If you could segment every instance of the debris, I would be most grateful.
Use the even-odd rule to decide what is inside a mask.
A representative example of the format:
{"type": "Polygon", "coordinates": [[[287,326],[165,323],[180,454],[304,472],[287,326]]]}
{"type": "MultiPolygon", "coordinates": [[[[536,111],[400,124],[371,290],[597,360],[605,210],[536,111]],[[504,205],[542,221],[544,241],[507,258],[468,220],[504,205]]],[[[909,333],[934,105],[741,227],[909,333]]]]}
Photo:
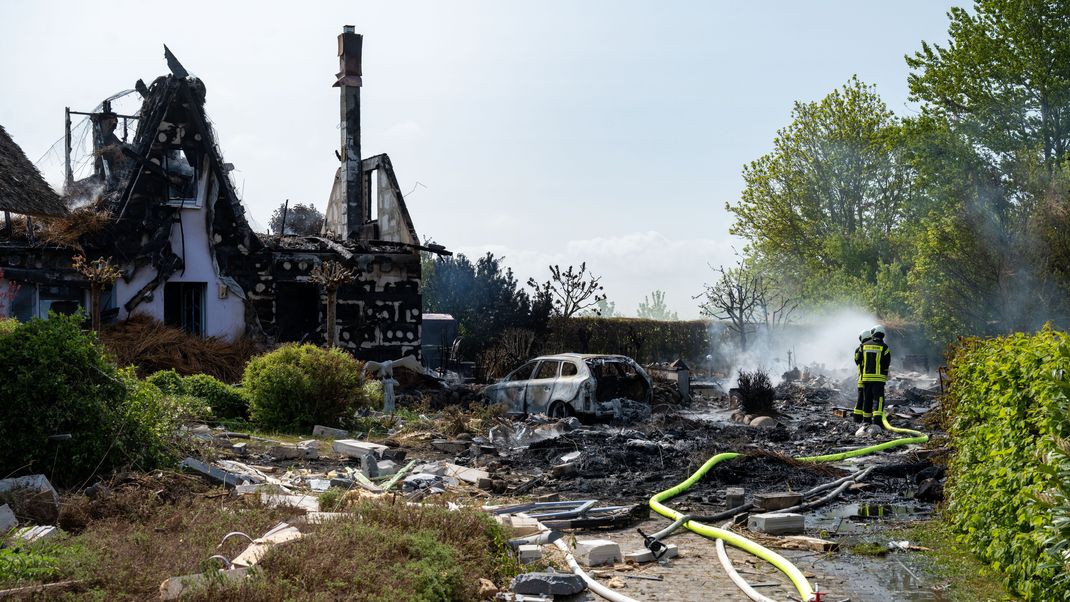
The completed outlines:
{"type": "Polygon", "coordinates": [[[382,477],[394,475],[398,471],[398,467],[397,463],[391,460],[382,460],[376,463],[376,467],[377,475],[382,477]]]}
{"type": "Polygon", "coordinates": [[[542,528],[538,520],[524,515],[510,515],[503,517],[503,523],[513,530],[514,536],[521,537],[541,532],[542,528]]]}
{"type": "Polygon", "coordinates": [[[726,508],[736,508],[743,505],[745,502],[745,489],[740,487],[730,487],[726,489],[725,502],[726,508]]]}
{"type": "Polygon", "coordinates": [[[931,502],[937,502],[943,500],[944,494],[943,484],[938,479],[930,478],[922,481],[919,486],[914,498],[922,501],[931,502]]]}
{"type": "Polygon", "coordinates": [[[313,435],[323,437],[335,439],[343,439],[349,436],[349,432],[343,429],[334,428],[320,425],[315,425],[312,432],[313,435]]]}
{"type": "Polygon", "coordinates": [[[283,445],[277,445],[269,449],[268,454],[278,460],[309,459],[318,459],[319,455],[318,451],[313,447],[307,447],[283,445]]]}
{"type": "Polygon", "coordinates": [[[61,533],[61,532],[56,526],[30,526],[17,529],[12,538],[20,540],[25,543],[33,543],[43,541],[61,533]]]}
{"type": "Polygon", "coordinates": [[[568,596],[578,594],[586,589],[586,584],[580,576],[570,573],[563,573],[552,571],[519,574],[511,582],[510,588],[514,593],[532,595],[547,594],[555,596],[568,596]]]}
{"type": "Polygon", "coordinates": [[[750,421],[750,426],[754,427],[765,428],[774,428],[779,424],[774,418],[767,416],[758,416],[750,421]]]}
{"type": "Polygon", "coordinates": [[[469,441],[454,440],[436,439],[431,442],[432,447],[447,454],[458,455],[468,450],[470,443],[469,441]]]}
{"type": "Polygon", "coordinates": [[[573,463],[567,463],[565,464],[561,464],[551,467],[551,477],[558,479],[575,475],[577,472],[577,466],[573,463]]]}
{"type": "Polygon", "coordinates": [[[542,559],[542,545],[527,544],[523,544],[518,547],[518,560],[525,565],[542,559]]]}
{"type": "Polygon", "coordinates": [[[310,495],[290,495],[262,493],[261,498],[262,503],[270,507],[288,507],[300,509],[313,512],[320,510],[318,497],[310,495]]]}
{"type": "Polygon", "coordinates": [[[299,539],[303,536],[298,529],[284,522],[280,522],[263,536],[255,540],[237,557],[232,562],[233,566],[246,568],[255,565],[271,546],[299,539]]]}
{"type": "MultiPolygon", "coordinates": [[[[625,562],[645,563],[654,561],[655,559],[651,550],[645,548],[627,553],[624,557],[625,562]]],[[[661,559],[676,558],[679,554],[677,544],[667,544],[665,552],[661,559]]]]}
{"type": "Polygon", "coordinates": [[[213,583],[236,581],[247,578],[248,568],[236,568],[234,569],[223,569],[213,572],[205,572],[170,578],[160,584],[160,599],[167,601],[180,599],[184,595],[188,595],[213,583]]]}
{"type": "Polygon", "coordinates": [[[560,461],[562,463],[568,463],[578,459],[582,454],[582,452],[578,450],[561,456],[560,461]]]}
{"type": "Polygon", "coordinates": [[[21,517],[37,524],[55,524],[59,516],[60,509],[59,496],[46,477],[42,474],[36,474],[22,477],[10,478],[0,480],[0,502],[9,505],[11,510],[17,517],[21,517]]]}
{"type": "Polygon", "coordinates": [[[209,465],[192,457],[188,457],[180,463],[180,467],[189,469],[199,473],[213,481],[232,488],[238,485],[256,484],[245,475],[230,472],[214,466],[209,465]]]}
{"type": "Polygon", "coordinates": [[[608,586],[615,589],[621,589],[626,587],[626,583],[620,578],[615,576],[610,579],[607,583],[608,586]]]}
{"type": "Polygon", "coordinates": [[[0,505],[0,535],[6,535],[9,531],[13,529],[19,524],[13,512],[8,504],[0,505]]]}
{"type": "Polygon", "coordinates": [[[478,593],[479,599],[484,600],[494,597],[499,591],[496,585],[488,579],[484,578],[479,578],[479,591],[478,593]]]}
{"type": "Polygon", "coordinates": [[[934,551],[930,548],[916,545],[907,540],[903,540],[901,541],[889,541],[888,546],[889,550],[896,551],[934,551]]]}
{"type": "Polygon", "coordinates": [[[469,468],[447,463],[446,465],[447,475],[474,485],[478,483],[479,479],[484,478],[489,478],[490,474],[485,471],[474,468],[469,468]]]}
{"type": "Polygon", "coordinates": [[[34,594],[40,594],[52,592],[57,592],[77,589],[85,583],[83,580],[69,580],[58,582],[32,585],[0,590],[0,599],[8,598],[21,599],[35,599],[34,594]]]}
{"type": "Polygon", "coordinates": [[[414,459],[400,469],[396,471],[392,477],[386,482],[382,486],[383,491],[388,491],[406,474],[415,466],[416,462],[414,459]]]}
{"type": "Polygon", "coordinates": [[[360,459],[369,453],[374,454],[377,458],[382,456],[383,452],[389,449],[387,446],[353,439],[346,439],[342,440],[335,440],[331,448],[336,452],[352,458],[360,459]]]}
{"type": "Polygon", "coordinates": [[[753,495],[753,501],[755,506],[765,511],[774,511],[798,505],[802,499],[802,494],[793,492],[769,492],[767,493],[757,493],[753,495]]]}
{"type": "Polygon", "coordinates": [[[578,562],[587,566],[600,566],[606,564],[613,564],[622,561],[622,556],[619,544],[610,540],[598,539],[577,541],[574,554],[578,562]]]}
{"type": "Polygon", "coordinates": [[[416,473],[404,478],[403,485],[403,491],[410,492],[420,490],[427,490],[432,493],[439,492],[444,492],[447,487],[459,484],[457,480],[451,477],[431,474],[427,473],[416,473]]]}
{"type": "Polygon", "coordinates": [[[331,486],[331,481],[323,479],[309,479],[308,484],[310,489],[315,492],[323,492],[328,490],[331,486]]]}
{"type": "Polygon", "coordinates": [[[787,513],[763,513],[759,514],[753,514],[749,516],[747,528],[753,531],[757,531],[767,533],[772,535],[795,534],[801,533],[804,529],[804,518],[801,514],[787,513]]]}
{"type": "Polygon", "coordinates": [[[829,552],[838,550],[839,543],[822,539],[798,535],[791,535],[783,538],[782,547],[793,549],[807,549],[820,552],[829,552]]]}

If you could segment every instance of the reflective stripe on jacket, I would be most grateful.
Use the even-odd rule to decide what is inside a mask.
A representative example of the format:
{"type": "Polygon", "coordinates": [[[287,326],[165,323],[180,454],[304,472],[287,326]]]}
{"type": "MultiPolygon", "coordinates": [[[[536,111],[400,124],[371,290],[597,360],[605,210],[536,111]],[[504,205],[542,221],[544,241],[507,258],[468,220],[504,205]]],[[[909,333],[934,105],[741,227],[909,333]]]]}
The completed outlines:
{"type": "Polygon", "coordinates": [[[888,377],[890,362],[890,352],[888,346],[880,338],[865,341],[861,347],[861,382],[886,382],[888,377]]]}

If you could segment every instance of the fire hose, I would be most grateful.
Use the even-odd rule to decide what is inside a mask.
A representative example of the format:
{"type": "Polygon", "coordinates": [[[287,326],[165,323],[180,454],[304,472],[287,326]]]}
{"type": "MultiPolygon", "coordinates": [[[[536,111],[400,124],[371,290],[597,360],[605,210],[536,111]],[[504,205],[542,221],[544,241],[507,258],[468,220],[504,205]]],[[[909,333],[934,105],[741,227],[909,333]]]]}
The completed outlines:
{"type": "MultiPolygon", "coordinates": [[[[715,455],[707,460],[702,466],[685,480],[673,487],[655,494],[649,501],[650,506],[655,512],[675,522],[669,528],[647,538],[648,547],[662,545],[657,541],[680,526],[705,537],[720,540],[769,562],[788,577],[804,601],[820,600],[812,586],[800,570],[786,558],[759,544],[729,530],[718,528],[689,517],[661,503],[686,492],[717,464],[737,458],[739,453],[729,452],[715,455]]],[[[911,429],[895,427],[888,422],[887,417],[882,415],[883,428],[892,432],[911,435],[878,444],[837,453],[815,456],[797,457],[796,461],[811,462],[832,462],[870,454],[905,445],[926,443],[930,438],[923,433],[911,429]]],[[[822,490],[838,485],[842,486],[852,477],[847,477],[835,483],[814,489],[822,490]]]]}

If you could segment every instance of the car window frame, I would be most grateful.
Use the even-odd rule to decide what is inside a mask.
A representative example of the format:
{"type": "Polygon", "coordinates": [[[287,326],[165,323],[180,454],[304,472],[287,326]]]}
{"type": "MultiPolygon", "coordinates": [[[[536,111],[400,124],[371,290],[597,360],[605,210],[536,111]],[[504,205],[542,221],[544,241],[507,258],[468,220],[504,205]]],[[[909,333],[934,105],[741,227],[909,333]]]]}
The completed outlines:
{"type": "Polygon", "coordinates": [[[533,372],[529,380],[555,380],[559,377],[563,361],[558,359],[543,359],[545,360],[540,360],[539,365],[533,372]],[[557,365],[552,376],[542,377],[538,376],[542,369],[543,365],[549,363],[556,363],[557,365]]]}

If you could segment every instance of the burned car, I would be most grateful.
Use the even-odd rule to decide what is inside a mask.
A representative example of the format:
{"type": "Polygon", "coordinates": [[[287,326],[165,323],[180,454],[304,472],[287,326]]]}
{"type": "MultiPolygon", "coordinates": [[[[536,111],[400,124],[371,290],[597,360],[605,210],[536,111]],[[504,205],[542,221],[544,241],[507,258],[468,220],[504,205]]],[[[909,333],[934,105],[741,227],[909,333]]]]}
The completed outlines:
{"type": "Polygon", "coordinates": [[[565,417],[578,414],[582,415],[605,416],[619,413],[621,399],[650,404],[653,393],[652,381],[643,368],[630,358],[618,355],[590,355],[566,353],[537,357],[527,362],[484,390],[484,395],[489,403],[502,403],[506,405],[506,413],[513,415],[544,413],[552,417],[565,417]]]}

